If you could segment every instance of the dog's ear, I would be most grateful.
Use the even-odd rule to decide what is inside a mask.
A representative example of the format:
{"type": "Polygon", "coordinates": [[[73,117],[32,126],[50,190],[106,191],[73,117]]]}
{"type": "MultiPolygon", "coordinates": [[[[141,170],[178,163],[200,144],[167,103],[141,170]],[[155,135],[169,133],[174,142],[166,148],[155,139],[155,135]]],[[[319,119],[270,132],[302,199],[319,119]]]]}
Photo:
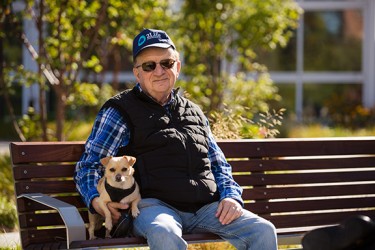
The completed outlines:
{"type": "Polygon", "coordinates": [[[112,156],[108,156],[106,157],[101,159],[100,161],[105,167],[107,165],[110,160],[111,158],[112,160],[112,156]]]}
{"type": "Polygon", "coordinates": [[[125,156],[127,155],[123,156],[128,162],[130,166],[133,166],[136,161],[136,158],[132,156],[125,156]]]}

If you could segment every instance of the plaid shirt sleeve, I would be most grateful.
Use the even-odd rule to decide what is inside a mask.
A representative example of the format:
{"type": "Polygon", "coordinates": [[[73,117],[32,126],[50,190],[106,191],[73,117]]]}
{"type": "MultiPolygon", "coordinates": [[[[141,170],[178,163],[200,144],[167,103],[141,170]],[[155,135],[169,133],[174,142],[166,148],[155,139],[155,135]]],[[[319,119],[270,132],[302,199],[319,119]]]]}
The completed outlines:
{"type": "Polygon", "coordinates": [[[211,131],[210,130],[208,141],[209,139],[209,148],[208,157],[211,163],[212,171],[215,178],[220,196],[220,200],[227,198],[232,198],[236,200],[243,206],[244,204],[242,197],[241,198],[242,193],[242,189],[234,180],[232,174],[232,167],[227,161],[224,154],[216,142],[211,131]]]}
{"type": "Polygon", "coordinates": [[[99,196],[98,192],[96,188],[98,182],[105,170],[100,162],[100,159],[110,155],[116,155],[119,147],[127,145],[129,141],[130,135],[129,130],[120,113],[115,109],[109,108],[107,109],[102,109],[98,114],[95,121],[90,135],[85,144],[85,150],[79,161],[77,162],[74,176],[74,180],[78,191],[81,195],[87,207],[92,211],[93,211],[91,203],[94,198],[99,196]]]}

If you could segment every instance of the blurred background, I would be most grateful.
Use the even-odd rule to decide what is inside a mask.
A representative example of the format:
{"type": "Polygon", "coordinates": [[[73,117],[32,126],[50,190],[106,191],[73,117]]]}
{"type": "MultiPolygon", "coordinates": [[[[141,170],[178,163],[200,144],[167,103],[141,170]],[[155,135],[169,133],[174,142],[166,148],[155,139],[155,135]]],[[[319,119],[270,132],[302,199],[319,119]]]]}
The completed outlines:
{"type": "Polygon", "coordinates": [[[183,74],[177,84],[182,93],[198,103],[207,114],[218,138],[238,137],[243,138],[336,136],[373,134],[375,95],[374,0],[298,1],[287,0],[245,1],[234,0],[214,1],[161,0],[125,1],[57,1],[42,0],[38,1],[3,1],[1,10],[0,71],[0,140],[86,140],[95,115],[105,100],[115,93],[134,86],[135,82],[132,72],[131,46],[133,37],[144,27],[163,29],[170,34],[182,56],[183,74]]]}
{"type": "Polygon", "coordinates": [[[0,182],[0,227],[7,232],[16,230],[13,190],[9,155],[7,147],[9,141],[31,141],[86,140],[97,112],[105,101],[114,94],[133,87],[136,83],[132,73],[133,64],[131,54],[133,37],[144,28],[164,29],[170,35],[181,55],[182,73],[177,83],[181,93],[200,105],[209,119],[215,136],[220,139],[236,138],[359,136],[375,135],[375,0],[220,0],[126,0],[39,0],[35,1],[19,0],[3,0],[0,6],[0,178],[6,181],[0,182]]]}

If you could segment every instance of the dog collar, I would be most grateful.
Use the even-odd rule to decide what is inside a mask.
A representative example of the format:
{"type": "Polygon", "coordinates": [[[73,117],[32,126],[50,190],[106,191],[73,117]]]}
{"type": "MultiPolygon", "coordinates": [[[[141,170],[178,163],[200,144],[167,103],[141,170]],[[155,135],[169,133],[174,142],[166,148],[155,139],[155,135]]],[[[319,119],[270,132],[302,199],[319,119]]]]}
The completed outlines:
{"type": "Polygon", "coordinates": [[[131,188],[126,189],[116,188],[111,186],[107,183],[107,179],[105,179],[105,188],[110,197],[112,201],[116,202],[120,202],[123,198],[129,195],[134,192],[136,187],[136,185],[135,181],[131,188]]]}

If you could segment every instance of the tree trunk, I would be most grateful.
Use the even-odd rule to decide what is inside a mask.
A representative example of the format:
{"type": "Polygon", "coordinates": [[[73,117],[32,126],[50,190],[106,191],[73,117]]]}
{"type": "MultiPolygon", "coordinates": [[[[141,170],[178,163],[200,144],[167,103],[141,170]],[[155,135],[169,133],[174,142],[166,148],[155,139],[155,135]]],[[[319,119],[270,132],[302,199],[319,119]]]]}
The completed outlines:
{"type": "Polygon", "coordinates": [[[114,66],[113,73],[114,78],[113,76],[112,86],[114,90],[118,91],[120,88],[119,78],[119,74],[121,70],[121,61],[120,50],[118,46],[116,45],[115,44],[113,51],[114,66]]]}
{"type": "Polygon", "coordinates": [[[64,130],[63,132],[65,121],[65,116],[67,103],[66,105],[66,99],[67,95],[61,85],[59,85],[55,87],[56,99],[56,137],[58,141],[63,141],[65,140],[64,135],[64,130]]]}
{"type": "Polygon", "coordinates": [[[221,76],[221,62],[220,58],[218,58],[214,57],[212,61],[212,66],[211,64],[212,69],[211,73],[212,77],[212,82],[210,87],[212,91],[211,102],[210,104],[208,113],[212,112],[210,111],[218,110],[221,104],[222,104],[223,90],[222,84],[223,79],[221,76]]]}
{"type": "MultiPolygon", "coordinates": [[[[45,84],[44,80],[40,80],[39,85],[39,96],[40,116],[40,120],[42,131],[42,137],[43,141],[47,141],[48,140],[47,133],[47,120],[46,101],[45,84]]],[[[43,20],[42,20],[44,13],[44,2],[40,0],[39,5],[39,14],[37,23],[37,28],[39,33],[38,37],[39,55],[40,59],[45,57],[44,43],[43,32],[43,20]]],[[[38,61],[38,76],[42,76],[41,64],[38,61]]]]}

